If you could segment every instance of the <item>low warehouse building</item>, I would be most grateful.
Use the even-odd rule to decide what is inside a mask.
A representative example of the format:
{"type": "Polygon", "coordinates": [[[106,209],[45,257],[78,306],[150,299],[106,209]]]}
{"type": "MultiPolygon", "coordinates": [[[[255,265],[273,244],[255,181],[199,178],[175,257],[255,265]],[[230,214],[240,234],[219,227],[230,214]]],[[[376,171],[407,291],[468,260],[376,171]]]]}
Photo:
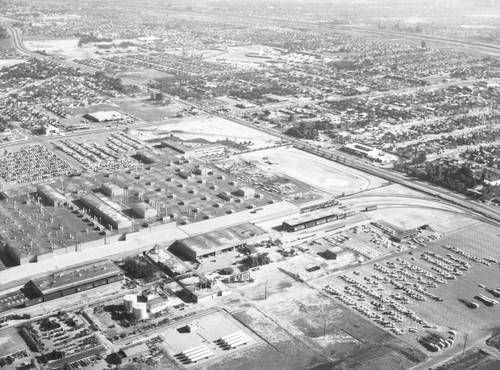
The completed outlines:
{"type": "Polygon", "coordinates": [[[266,234],[265,231],[251,223],[243,223],[243,224],[232,226],[224,229],[212,231],[207,233],[180,240],[175,243],[173,247],[174,251],[185,256],[195,260],[204,257],[219,254],[223,252],[233,250],[239,246],[262,239],[262,236],[266,234]]]}
{"type": "Polygon", "coordinates": [[[340,261],[343,260],[348,259],[351,255],[352,257],[352,252],[351,252],[340,247],[331,247],[324,252],[324,257],[327,259],[331,259],[340,261]]]}
{"type": "Polygon", "coordinates": [[[282,223],[283,228],[287,231],[292,232],[308,228],[342,219],[353,216],[356,212],[352,210],[350,211],[340,210],[342,209],[327,209],[326,210],[309,213],[297,218],[282,223]]]}
{"type": "Polygon", "coordinates": [[[37,296],[42,297],[48,300],[53,299],[72,294],[89,289],[123,280],[123,271],[110,261],[106,260],[75,268],[69,269],[31,280],[28,284],[37,296]]]}
{"type": "Polygon", "coordinates": [[[127,117],[127,116],[117,111],[98,111],[100,112],[88,113],[83,116],[83,117],[88,120],[94,122],[99,122],[118,121],[122,121],[128,118],[127,117]]]}

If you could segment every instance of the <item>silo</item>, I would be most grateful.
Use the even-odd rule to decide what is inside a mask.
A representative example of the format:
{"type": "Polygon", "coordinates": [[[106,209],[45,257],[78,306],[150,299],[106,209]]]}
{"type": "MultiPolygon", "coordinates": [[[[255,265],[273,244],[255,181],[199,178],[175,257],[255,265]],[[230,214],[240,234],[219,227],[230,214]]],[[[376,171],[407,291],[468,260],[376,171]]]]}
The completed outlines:
{"type": "Polygon", "coordinates": [[[132,313],[133,309],[133,305],[137,302],[137,296],[132,294],[128,294],[124,296],[123,303],[125,309],[128,313],[132,313]]]}
{"type": "Polygon", "coordinates": [[[147,319],[148,316],[147,311],[147,304],[143,302],[135,302],[133,305],[133,314],[136,320],[142,320],[147,319]]]}

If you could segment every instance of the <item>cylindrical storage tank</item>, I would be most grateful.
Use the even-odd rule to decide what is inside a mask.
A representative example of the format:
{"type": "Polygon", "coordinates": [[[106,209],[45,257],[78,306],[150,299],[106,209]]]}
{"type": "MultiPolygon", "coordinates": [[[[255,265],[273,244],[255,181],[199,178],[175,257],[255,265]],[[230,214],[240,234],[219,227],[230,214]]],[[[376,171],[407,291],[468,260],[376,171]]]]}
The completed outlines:
{"type": "Polygon", "coordinates": [[[134,318],[138,320],[142,320],[147,319],[148,316],[147,311],[147,304],[143,302],[135,302],[132,307],[133,308],[133,312],[134,318]]]}
{"type": "Polygon", "coordinates": [[[125,309],[128,313],[132,313],[133,309],[133,305],[137,302],[137,296],[132,294],[124,295],[123,304],[125,308],[125,309]]]}

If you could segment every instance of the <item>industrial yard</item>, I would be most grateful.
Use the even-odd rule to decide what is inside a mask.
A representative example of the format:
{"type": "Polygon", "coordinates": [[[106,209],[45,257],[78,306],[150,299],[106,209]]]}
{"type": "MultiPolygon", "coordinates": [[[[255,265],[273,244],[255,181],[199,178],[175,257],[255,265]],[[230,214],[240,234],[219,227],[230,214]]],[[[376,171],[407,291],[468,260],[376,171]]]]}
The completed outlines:
{"type": "Polygon", "coordinates": [[[58,0],[34,2],[3,1],[0,30],[0,369],[180,370],[289,369],[409,370],[471,368],[489,370],[499,364],[500,252],[496,247],[500,233],[500,149],[498,25],[466,1],[455,2],[457,8],[393,2],[336,2],[335,7],[319,1],[312,8],[302,1],[225,4],[221,2],[151,1],[141,4],[132,1],[68,2],[58,0]],[[446,12],[462,14],[452,23],[446,12]]]}

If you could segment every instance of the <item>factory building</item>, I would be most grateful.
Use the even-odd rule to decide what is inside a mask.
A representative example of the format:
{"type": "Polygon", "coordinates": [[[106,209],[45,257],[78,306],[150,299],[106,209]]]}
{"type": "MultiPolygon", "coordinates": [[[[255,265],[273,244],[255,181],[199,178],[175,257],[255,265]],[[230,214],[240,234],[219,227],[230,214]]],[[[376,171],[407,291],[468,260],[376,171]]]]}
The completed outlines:
{"type": "Polygon", "coordinates": [[[245,245],[245,244],[259,240],[266,234],[265,231],[249,222],[229,227],[224,229],[216,230],[177,241],[172,248],[176,252],[194,260],[201,258],[218,254],[235,249],[236,247],[245,245]]]}
{"type": "Polygon", "coordinates": [[[189,147],[173,140],[168,139],[161,142],[162,146],[172,149],[184,155],[185,158],[193,157],[197,158],[211,156],[219,156],[224,155],[225,151],[225,146],[218,144],[207,144],[189,147]]]}
{"type": "Polygon", "coordinates": [[[141,218],[148,219],[156,217],[158,213],[156,209],[151,207],[150,205],[144,202],[138,202],[133,204],[132,203],[131,209],[141,218]]]}
{"type": "Polygon", "coordinates": [[[70,269],[51,274],[51,275],[33,279],[27,285],[37,297],[41,298],[45,301],[58,298],[119,281],[123,280],[123,271],[111,262],[106,260],[70,269]]]}
{"type": "Polygon", "coordinates": [[[37,186],[37,193],[44,201],[48,203],[52,206],[62,206],[68,202],[68,200],[65,196],[60,193],[49,184],[43,184],[37,186]]]}
{"type": "Polygon", "coordinates": [[[255,195],[255,191],[253,188],[247,187],[241,187],[236,191],[236,195],[244,197],[246,199],[253,198],[255,195]]]}
{"type": "Polygon", "coordinates": [[[338,209],[329,209],[325,210],[307,214],[297,218],[283,222],[282,227],[287,231],[292,232],[300,230],[343,219],[353,216],[355,213],[355,211],[346,211],[338,209]]]}
{"type": "Polygon", "coordinates": [[[86,195],[81,198],[84,205],[89,208],[97,215],[101,217],[111,226],[115,229],[120,229],[132,226],[132,221],[123,214],[112,207],[107,203],[93,195],[86,195]]]}
{"type": "Polygon", "coordinates": [[[127,119],[127,116],[117,111],[98,111],[100,112],[88,113],[83,116],[87,120],[98,123],[99,122],[120,121],[127,119]]]}
{"type": "Polygon", "coordinates": [[[111,197],[119,196],[123,195],[125,191],[123,188],[111,183],[104,183],[101,185],[101,189],[103,193],[111,197]]]}

